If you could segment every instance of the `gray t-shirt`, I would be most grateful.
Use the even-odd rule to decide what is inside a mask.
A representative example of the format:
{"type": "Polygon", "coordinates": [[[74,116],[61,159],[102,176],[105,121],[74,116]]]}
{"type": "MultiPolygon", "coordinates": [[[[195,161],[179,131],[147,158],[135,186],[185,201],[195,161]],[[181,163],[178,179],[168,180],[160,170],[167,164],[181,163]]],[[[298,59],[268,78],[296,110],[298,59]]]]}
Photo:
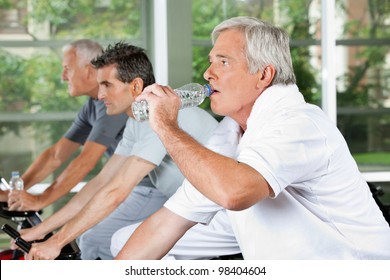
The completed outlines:
{"type": "Polygon", "coordinates": [[[72,125],[65,134],[64,137],[70,140],[78,143],[82,145],[87,141],[95,142],[103,145],[108,148],[106,153],[111,156],[122,137],[125,125],[128,118],[127,114],[123,114],[108,116],[106,113],[106,108],[103,102],[92,98],[89,98],[87,102],[83,106],[79,112],[72,125]]]}
{"type": "MultiPolygon", "coordinates": [[[[168,154],[164,146],[157,135],[150,127],[148,122],[136,122],[133,118],[129,118],[127,122],[123,137],[114,153],[124,156],[136,156],[148,161],[156,165],[156,168],[148,175],[155,187],[159,189],[164,194],[169,197],[175,193],[178,187],[182,184],[184,177],[172,159],[168,154]]],[[[208,139],[212,134],[218,123],[209,113],[197,107],[180,110],[178,121],[181,128],[202,144],[206,143],[208,139]]]]}

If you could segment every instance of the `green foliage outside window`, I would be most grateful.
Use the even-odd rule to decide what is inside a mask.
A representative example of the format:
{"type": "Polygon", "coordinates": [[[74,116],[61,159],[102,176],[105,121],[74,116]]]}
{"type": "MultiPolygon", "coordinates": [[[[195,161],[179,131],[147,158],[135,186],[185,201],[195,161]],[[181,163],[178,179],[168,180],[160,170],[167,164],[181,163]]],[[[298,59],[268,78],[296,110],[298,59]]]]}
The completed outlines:
{"type": "MultiPolygon", "coordinates": [[[[140,22],[140,10],[141,0],[111,0],[107,6],[103,4],[107,1],[85,0],[0,0],[0,15],[5,11],[16,11],[21,16],[17,23],[20,30],[34,41],[48,41],[48,47],[43,44],[36,48],[33,55],[23,57],[7,48],[0,48],[0,107],[1,113],[46,113],[77,112],[88,97],[69,97],[66,83],[61,81],[61,63],[62,47],[65,42],[83,38],[89,38],[101,41],[116,39],[130,40],[134,38],[140,40],[141,33],[140,22]],[[42,28],[38,26],[49,27],[45,39],[41,38],[32,30],[42,28]]],[[[63,135],[70,125],[70,121],[24,121],[19,123],[9,122],[0,122],[0,136],[7,135],[11,132],[18,136],[22,132],[33,131],[33,138],[40,142],[56,142],[63,135]]],[[[2,173],[5,167],[25,170],[34,156],[30,160],[28,155],[18,155],[9,154],[1,156],[2,173]]],[[[91,178],[100,170],[104,159],[90,175],[91,178]]],[[[58,169],[57,174],[62,171],[58,169]]]]}
{"type": "MultiPolygon", "coordinates": [[[[211,48],[210,35],[213,28],[224,19],[240,15],[254,16],[271,22],[286,29],[291,37],[293,65],[297,78],[297,83],[307,102],[320,105],[321,92],[319,69],[315,68],[310,60],[313,56],[309,48],[320,43],[320,19],[309,16],[310,7],[316,1],[310,0],[249,0],[245,1],[231,0],[193,0],[192,4],[193,40],[193,81],[203,83],[203,74],[208,66],[208,54],[211,48]]],[[[23,16],[19,23],[26,33],[30,33],[32,40],[40,41],[30,30],[30,23],[49,24],[49,36],[46,40],[54,42],[62,42],[82,38],[91,38],[99,40],[123,39],[127,41],[134,39],[146,41],[147,36],[141,28],[141,0],[113,0],[109,1],[93,0],[0,0],[0,13],[5,10],[18,8],[23,16]],[[30,6],[27,14],[27,2],[30,6]]],[[[351,54],[349,58],[356,63],[348,65],[349,69],[337,80],[338,124],[353,152],[378,151],[389,151],[390,145],[387,140],[379,141],[384,137],[382,132],[390,123],[389,115],[368,115],[342,114],[343,108],[385,108],[384,101],[390,91],[390,68],[386,63],[386,58],[389,54],[388,45],[378,44],[369,44],[358,46],[345,46],[351,54]]],[[[84,98],[69,98],[65,82],[61,82],[61,44],[47,46],[46,52],[39,52],[27,58],[18,56],[5,48],[0,50],[0,112],[14,112],[33,113],[77,111],[83,102],[84,98]]],[[[361,0],[359,4],[367,3],[367,20],[362,20],[351,17],[344,1],[337,1],[337,13],[343,14],[345,18],[341,39],[390,39],[390,29],[388,21],[390,14],[390,0],[361,0]]],[[[45,134],[49,133],[53,140],[63,133],[69,124],[59,125],[53,122],[50,129],[40,128],[45,134]]],[[[17,130],[13,124],[2,123],[0,127],[0,135],[10,130],[17,130]]],[[[201,106],[208,108],[208,99],[201,106]]]]}

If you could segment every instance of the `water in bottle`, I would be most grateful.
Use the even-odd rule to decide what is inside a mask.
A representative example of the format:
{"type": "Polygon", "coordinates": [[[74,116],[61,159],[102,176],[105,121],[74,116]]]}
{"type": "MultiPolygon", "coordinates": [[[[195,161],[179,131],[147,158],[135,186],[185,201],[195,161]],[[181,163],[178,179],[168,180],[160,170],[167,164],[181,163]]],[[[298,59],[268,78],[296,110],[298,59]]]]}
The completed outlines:
{"type": "MultiPolygon", "coordinates": [[[[209,84],[202,85],[195,83],[191,83],[174,90],[175,93],[180,97],[181,101],[181,109],[191,107],[197,106],[203,102],[206,97],[210,96],[213,92],[209,84]]],[[[134,118],[138,121],[143,121],[148,119],[149,113],[149,109],[148,104],[146,100],[143,100],[132,103],[132,110],[134,118]]]]}
{"type": "Polygon", "coordinates": [[[24,187],[24,183],[21,177],[20,176],[19,171],[12,171],[11,176],[11,178],[9,184],[12,190],[23,190],[24,187]]]}

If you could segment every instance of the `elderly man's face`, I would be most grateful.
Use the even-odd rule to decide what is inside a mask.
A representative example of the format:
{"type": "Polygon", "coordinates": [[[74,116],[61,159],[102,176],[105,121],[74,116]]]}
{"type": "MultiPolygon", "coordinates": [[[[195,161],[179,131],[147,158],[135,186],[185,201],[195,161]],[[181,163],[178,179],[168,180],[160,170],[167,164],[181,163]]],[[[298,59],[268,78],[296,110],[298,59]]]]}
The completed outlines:
{"type": "Polygon", "coordinates": [[[81,96],[85,95],[93,97],[96,97],[97,89],[98,86],[96,80],[96,72],[89,63],[84,65],[80,63],[80,59],[77,57],[76,50],[73,48],[64,53],[62,64],[63,69],[61,79],[68,83],[68,91],[70,96],[81,96]]]}
{"type": "Polygon", "coordinates": [[[209,55],[209,59],[210,65],[204,74],[204,78],[209,81],[215,91],[210,98],[212,111],[217,114],[231,117],[240,123],[245,123],[250,113],[254,103],[261,91],[258,82],[260,73],[250,74],[249,71],[246,58],[244,53],[245,49],[245,41],[242,33],[237,30],[227,30],[222,32],[216,41],[214,46],[209,55]]]}

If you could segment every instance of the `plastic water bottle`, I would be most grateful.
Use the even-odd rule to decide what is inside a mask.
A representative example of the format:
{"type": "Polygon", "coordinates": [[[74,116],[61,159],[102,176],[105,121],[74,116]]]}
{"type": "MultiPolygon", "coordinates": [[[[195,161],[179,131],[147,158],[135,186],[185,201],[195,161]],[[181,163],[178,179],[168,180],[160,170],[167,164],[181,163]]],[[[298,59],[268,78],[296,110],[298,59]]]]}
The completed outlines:
{"type": "Polygon", "coordinates": [[[11,176],[10,182],[9,184],[12,190],[23,190],[24,187],[24,183],[21,177],[20,176],[19,171],[12,171],[11,176]]]}
{"type": "MultiPolygon", "coordinates": [[[[181,101],[181,109],[191,107],[197,106],[203,102],[206,97],[210,96],[213,92],[209,84],[202,85],[195,83],[191,83],[183,86],[174,90],[175,93],[180,97],[181,101]]],[[[138,121],[144,121],[148,119],[149,115],[149,108],[148,104],[146,100],[140,100],[142,101],[133,102],[132,106],[132,110],[134,118],[138,121]]]]}

